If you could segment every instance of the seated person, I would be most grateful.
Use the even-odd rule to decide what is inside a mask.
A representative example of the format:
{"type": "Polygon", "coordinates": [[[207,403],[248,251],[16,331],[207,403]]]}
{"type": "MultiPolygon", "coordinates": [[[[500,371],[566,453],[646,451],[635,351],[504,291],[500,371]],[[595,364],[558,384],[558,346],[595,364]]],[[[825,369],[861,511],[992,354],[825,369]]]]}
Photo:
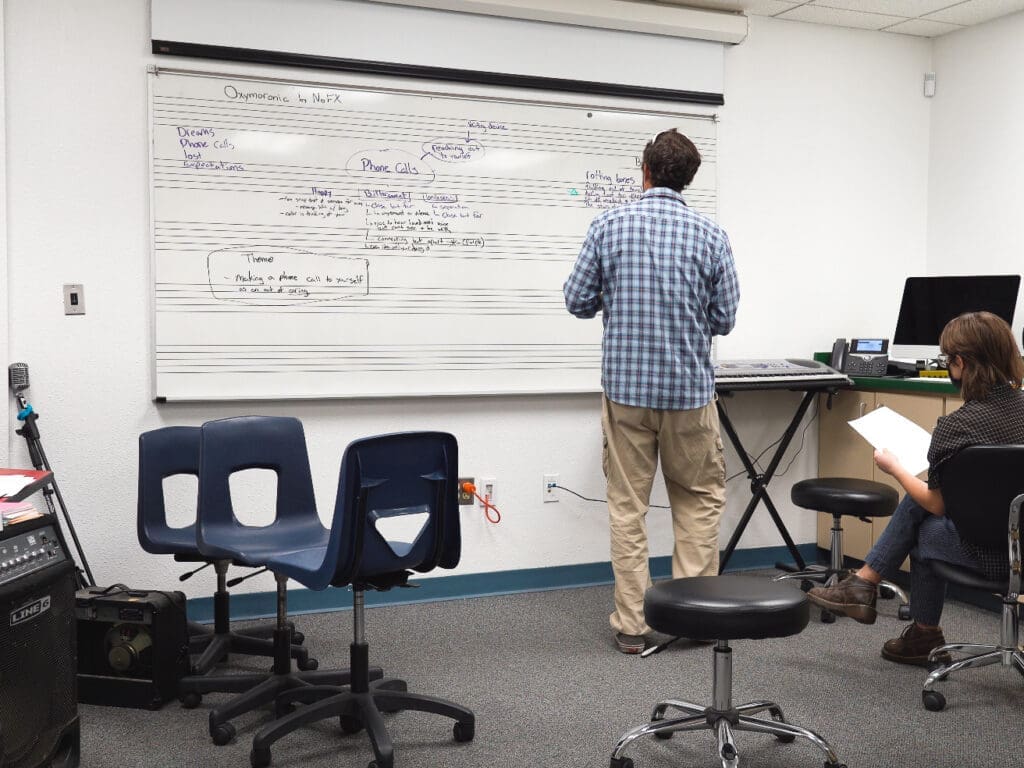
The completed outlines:
{"type": "Polygon", "coordinates": [[[911,613],[913,620],[900,637],[885,641],[880,655],[897,663],[925,665],[931,650],[946,643],[939,625],[947,583],[931,569],[929,560],[939,560],[971,568],[991,580],[1008,578],[1008,549],[988,550],[961,541],[953,522],[945,517],[941,489],[944,462],[966,446],[982,444],[1024,444],[1024,394],[1021,390],[1024,364],[1008,323],[988,312],[969,312],[956,317],[945,326],[940,339],[940,349],[947,362],[951,382],[960,389],[965,403],[957,411],[938,419],[929,447],[927,483],[909,473],[889,451],[875,451],[875,465],[895,478],[907,492],[886,528],[865,559],[865,565],[833,587],[815,587],[808,592],[809,601],[838,615],[871,625],[876,618],[877,585],[883,577],[892,579],[908,554],[911,560],[911,613]]]}

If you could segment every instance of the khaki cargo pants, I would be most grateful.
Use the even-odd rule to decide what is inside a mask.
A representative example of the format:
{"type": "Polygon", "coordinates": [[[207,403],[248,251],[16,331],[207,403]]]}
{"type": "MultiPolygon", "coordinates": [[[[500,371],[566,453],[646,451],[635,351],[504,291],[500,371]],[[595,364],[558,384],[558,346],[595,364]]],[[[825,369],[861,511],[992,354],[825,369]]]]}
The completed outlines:
{"type": "Polygon", "coordinates": [[[715,401],[694,410],[660,410],[622,405],[603,398],[602,427],[604,439],[603,466],[606,477],[611,539],[611,558],[615,581],[614,595],[615,609],[609,619],[615,631],[638,636],[650,631],[643,616],[643,593],[651,586],[646,521],[651,488],[660,458],[672,514],[674,537],[672,578],[718,574],[719,559],[718,538],[720,517],[725,501],[725,464],[715,401]]]}

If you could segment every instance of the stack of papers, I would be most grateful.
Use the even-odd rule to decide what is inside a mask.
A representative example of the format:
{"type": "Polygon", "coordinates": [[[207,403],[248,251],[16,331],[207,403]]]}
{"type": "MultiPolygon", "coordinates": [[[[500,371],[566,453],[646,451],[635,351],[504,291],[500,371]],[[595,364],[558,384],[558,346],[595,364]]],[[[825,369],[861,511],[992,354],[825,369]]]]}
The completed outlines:
{"type": "Polygon", "coordinates": [[[42,516],[30,501],[22,501],[18,502],[0,502],[0,528],[37,518],[42,516]]]}
{"type": "Polygon", "coordinates": [[[877,450],[887,450],[896,456],[904,467],[912,474],[917,475],[929,467],[927,456],[932,437],[925,429],[887,407],[883,406],[872,411],[860,418],[847,422],[877,450]]]}

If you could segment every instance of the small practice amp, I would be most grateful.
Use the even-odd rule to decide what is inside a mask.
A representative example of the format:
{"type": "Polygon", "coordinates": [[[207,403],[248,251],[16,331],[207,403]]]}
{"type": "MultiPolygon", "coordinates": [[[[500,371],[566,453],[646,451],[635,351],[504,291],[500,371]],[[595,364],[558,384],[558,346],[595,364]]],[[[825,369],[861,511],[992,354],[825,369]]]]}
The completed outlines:
{"type": "Polygon", "coordinates": [[[11,525],[0,531],[0,699],[0,767],[5,768],[77,768],[80,760],[79,720],[75,684],[75,567],[62,547],[52,517],[45,516],[11,525]]]}
{"type": "Polygon", "coordinates": [[[78,696],[81,703],[134,708],[157,709],[176,695],[179,679],[189,673],[189,659],[185,599],[184,593],[137,590],[118,585],[105,588],[93,587],[78,591],[76,598],[78,641],[78,696]]]}

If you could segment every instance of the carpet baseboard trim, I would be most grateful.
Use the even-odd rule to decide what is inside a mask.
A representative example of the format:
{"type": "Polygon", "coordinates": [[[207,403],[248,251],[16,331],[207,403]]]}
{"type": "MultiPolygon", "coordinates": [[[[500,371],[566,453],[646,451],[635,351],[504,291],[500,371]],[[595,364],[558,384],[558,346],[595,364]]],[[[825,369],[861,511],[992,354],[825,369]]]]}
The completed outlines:
{"type": "MultiPolygon", "coordinates": [[[[417,582],[417,588],[396,588],[385,592],[367,591],[365,603],[368,607],[469,598],[610,584],[613,580],[611,563],[602,562],[424,578],[417,582]]],[[[288,591],[288,612],[290,616],[351,609],[351,589],[331,587],[320,592],[300,588],[288,591]]],[[[231,620],[246,620],[275,616],[276,596],[273,591],[231,595],[231,620]]],[[[779,560],[789,560],[787,547],[777,546],[735,550],[729,562],[728,572],[771,568],[779,560]]],[[[213,618],[213,597],[202,597],[188,600],[189,620],[209,623],[213,618]]],[[[650,558],[652,578],[668,578],[671,574],[671,559],[668,555],[650,558]]],[[[817,562],[818,550],[815,543],[798,545],[797,549],[805,560],[817,562]]]]}

